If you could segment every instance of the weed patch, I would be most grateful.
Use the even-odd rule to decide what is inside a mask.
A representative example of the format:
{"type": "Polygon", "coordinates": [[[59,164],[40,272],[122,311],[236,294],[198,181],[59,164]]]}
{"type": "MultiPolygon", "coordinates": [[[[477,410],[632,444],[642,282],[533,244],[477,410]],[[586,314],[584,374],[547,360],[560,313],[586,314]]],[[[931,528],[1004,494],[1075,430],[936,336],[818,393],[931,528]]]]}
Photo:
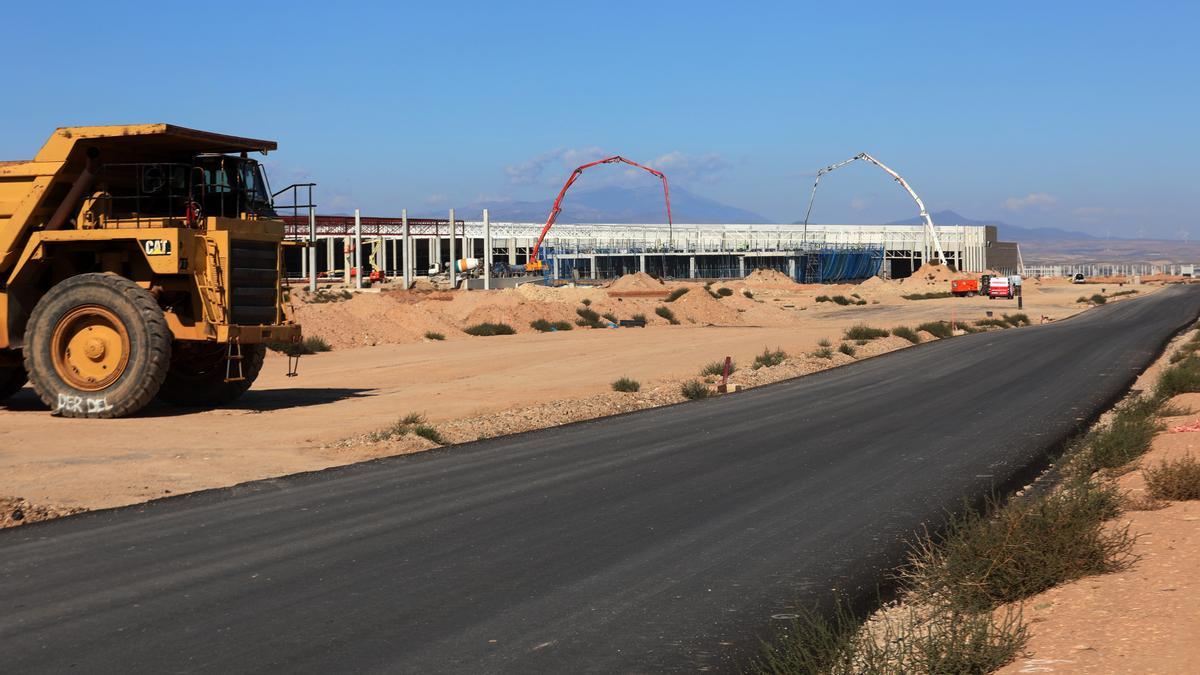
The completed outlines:
{"type": "Polygon", "coordinates": [[[1052,493],[1028,500],[1014,500],[1002,505],[993,498],[982,513],[971,508],[952,518],[940,542],[927,535],[914,544],[907,566],[899,576],[906,588],[923,598],[942,597],[951,607],[966,611],[986,611],[1005,603],[1024,599],[1058,584],[1085,576],[1125,569],[1135,558],[1131,551],[1134,539],[1126,529],[1106,530],[1102,521],[1119,514],[1119,498],[1114,487],[1102,486],[1090,479],[1077,479],[1052,493]]]}
{"type": "Polygon", "coordinates": [[[869,340],[887,337],[891,334],[887,329],[876,328],[860,324],[849,328],[845,330],[844,335],[845,339],[852,340],[869,340]]]}
{"type": "MultiPolygon", "coordinates": [[[[725,366],[724,359],[707,363],[701,370],[700,375],[705,376],[723,376],[725,366]]],[[[729,369],[730,374],[734,373],[737,369],[736,362],[731,359],[729,369]]]]}
{"type": "Polygon", "coordinates": [[[503,323],[497,323],[485,322],[465,328],[464,332],[473,336],[485,336],[512,335],[516,333],[515,329],[510,325],[503,323]]]}
{"type": "Polygon", "coordinates": [[[690,289],[686,287],[682,287],[674,290],[665,298],[665,302],[673,302],[681,297],[687,293],[690,289]]]}
{"type": "Polygon", "coordinates": [[[669,321],[670,324],[678,326],[679,322],[672,311],[668,308],[664,306],[657,306],[654,312],[659,316],[669,321]]]}
{"type": "Polygon", "coordinates": [[[787,354],[782,349],[770,350],[765,346],[763,352],[755,357],[753,368],[756,370],[763,367],[770,367],[782,364],[787,359],[787,354]]]}
{"type": "Polygon", "coordinates": [[[914,344],[919,344],[921,340],[920,337],[916,331],[909,327],[902,326],[891,329],[891,334],[906,340],[914,344]]]}
{"type": "Polygon", "coordinates": [[[622,377],[613,382],[611,386],[614,391],[629,393],[638,392],[640,389],[640,383],[637,381],[627,377],[622,377]]]}
{"type": "Polygon", "coordinates": [[[1155,467],[1148,468],[1143,471],[1149,492],[1155,499],[1170,500],[1200,500],[1200,463],[1191,455],[1187,455],[1177,460],[1169,462],[1165,460],[1155,467]]]}
{"type": "Polygon", "coordinates": [[[681,385],[681,393],[686,399],[695,400],[708,398],[711,394],[711,392],[706,384],[698,380],[689,380],[681,385]]]}

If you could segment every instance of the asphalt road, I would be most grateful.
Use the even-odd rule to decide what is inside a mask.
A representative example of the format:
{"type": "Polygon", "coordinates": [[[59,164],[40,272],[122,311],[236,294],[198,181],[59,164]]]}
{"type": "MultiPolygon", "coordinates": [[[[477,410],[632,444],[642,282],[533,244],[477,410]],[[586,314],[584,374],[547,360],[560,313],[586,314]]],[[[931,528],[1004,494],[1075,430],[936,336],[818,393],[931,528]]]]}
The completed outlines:
{"type": "Polygon", "coordinates": [[[903,553],[902,539],[926,522],[936,524],[963,499],[1024,478],[1043,464],[1046,453],[1126,389],[1172,334],[1200,314],[1200,288],[1173,287],[1149,297],[1108,306],[1060,323],[941,341],[745,393],[421,454],[202,493],[0,532],[0,669],[9,671],[158,672],[185,671],[617,672],[738,668],[779,613],[828,596],[832,587],[870,591],[903,553]]]}

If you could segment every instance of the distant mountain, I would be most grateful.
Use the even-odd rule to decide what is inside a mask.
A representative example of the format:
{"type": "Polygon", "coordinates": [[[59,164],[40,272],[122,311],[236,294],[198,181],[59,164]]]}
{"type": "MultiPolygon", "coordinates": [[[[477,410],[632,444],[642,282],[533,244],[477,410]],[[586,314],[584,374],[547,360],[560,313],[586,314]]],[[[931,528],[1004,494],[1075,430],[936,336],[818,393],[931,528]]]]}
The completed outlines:
{"type": "MultiPolygon", "coordinates": [[[[1015,241],[1019,242],[1069,240],[1095,240],[1099,237],[1082,232],[1049,227],[1029,228],[1011,225],[1000,221],[986,221],[974,220],[950,210],[944,210],[929,214],[936,225],[995,225],[998,229],[998,237],[1000,241],[1015,241]]],[[[922,224],[919,215],[905,220],[895,221],[887,224],[908,225],[922,224]]]]}
{"type": "MultiPolygon", "coordinates": [[[[558,218],[559,223],[666,223],[667,219],[661,187],[653,186],[630,188],[614,186],[568,192],[563,203],[563,209],[558,218]]],[[[671,189],[672,220],[677,223],[700,224],[728,223],[733,224],[764,224],[772,221],[756,213],[718,202],[695,194],[685,189],[676,187],[671,189]]],[[[552,199],[541,201],[492,200],[473,203],[459,212],[477,213],[486,207],[492,220],[514,222],[544,222],[550,212],[552,199]]]]}

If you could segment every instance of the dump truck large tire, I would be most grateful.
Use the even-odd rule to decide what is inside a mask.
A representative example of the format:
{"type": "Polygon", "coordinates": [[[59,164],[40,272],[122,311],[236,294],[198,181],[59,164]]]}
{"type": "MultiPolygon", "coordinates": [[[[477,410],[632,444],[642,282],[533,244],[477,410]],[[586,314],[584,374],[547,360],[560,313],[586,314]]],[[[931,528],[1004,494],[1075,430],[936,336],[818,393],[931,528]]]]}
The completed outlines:
{"type": "Polygon", "coordinates": [[[235,400],[250,389],[261,370],[264,362],[266,350],[265,345],[242,345],[242,370],[243,380],[226,382],[227,345],[211,343],[187,342],[177,342],[173,348],[171,365],[158,395],[160,399],[174,405],[205,407],[225,405],[235,400]]]}
{"type": "Polygon", "coordinates": [[[90,273],[72,277],[51,288],[36,305],[28,323],[24,352],[25,368],[37,393],[56,415],[79,418],[115,418],[129,415],[139,410],[153,399],[166,376],[170,361],[172,337],[162,310],[149,292],[126,278],[106,273],[90,273]]]}
{"type": "Polygon", "coordinates": [[[24,368],[18,364],[13,366],[0,366],[0,402],[2,402],[20,390],[28,380],[24,368]]]}

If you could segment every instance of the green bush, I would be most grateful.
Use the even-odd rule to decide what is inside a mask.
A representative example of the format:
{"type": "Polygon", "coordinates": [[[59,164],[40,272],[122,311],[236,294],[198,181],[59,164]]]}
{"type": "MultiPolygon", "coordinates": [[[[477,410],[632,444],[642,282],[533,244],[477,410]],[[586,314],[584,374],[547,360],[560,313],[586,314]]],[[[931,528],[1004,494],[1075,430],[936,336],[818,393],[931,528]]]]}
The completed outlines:
{"type": "Polygon", "coordinates": [[[297,343],[268,343],[267,346],[271,350],[293,356],[309,355],[324,352],[328,352],[332,350],[332,346],[325,340],[318,336],[309,336],[297,343]]]}
{"type": "Polygon", "coordinates": [[[756,370],[763,367],[770,367],[780,365],[786,360],[787,356],[786,352],[779,348],[773,351],[765,347],[763,352],[755,357],[753,368],[756,370]]]}
{"type": "Polygon", "coordinates": [[[821,338],[817,343],[819,347],[832,347],[832,342],[827,338],[821,338]]]}
{"type": "Polygon", "coordinates": [[[425,423],[424,417],[416,413],[409,413],[387,428],[367,435],[368,440],[375,442],[385,441],[405,436],[410,433],[426,438],[438,444],[444,444],[444,440],[438,431],[433,427],[425,423]]]}
{"type": "Polygon", "coordinates": [[[552,322],[545,319],[539,319],[531,322],[530,326],[540,332],[567,331],[572,330],[573,327],[571,323],[566,321],[556,321],[552,322]]]}
{"type": "Polygon", "coordinates": [[[690,289],[686,287],[682,287],[674,290],[665,298],[665,302],[673,302],[687,293],[690,289]]]}
{"type": "MultiPolygon", "coordinates": [[[[705,376],[722,376],[724,373],[724,359],[707,363],[701,370],[700,375],[705,376]]],[[[733,374],[737,369],[736,362],[731,359],[729,369],[729,374],[733,374]]]]}
{"type": "Polygon", "coordinates": [[[924,331],[929,333],[938,338],[948,338],[953,335],[950,323],[946,321],[936,321],[923,323],[917,326],[917,331],[924,331]]]}
{"type": "Polygon", "coordinates": [[[595,311],[587,307],[576,308],[576,312],[579,317],[575,324],[585,327],[596,328],[604,328],[606,324],[600,321],[600,315],[595,311]]]}
{"type": "Polygon", "coordinates": [[[679,323],[674,314],[670,309],[664,306],[657,306],[654,312],[659,316],[669,321],[673,325],[678,325],[679,323]]]}
{"type": "Polygon", "coordinates": [[[1031,322],[1027,314],[1021,313],[1011,314],[1004,314],[1003,317],[1010,325],[1015,327],[1031,325],[1031,322]]]}
{"type": "Polygon", "coordinates": [[[841,306],[845,306],[853,304],[853,301],[846,297],[842,295],[835,295],[830,298],[831,301],[841,306]]]}
{"type": "Polygon", "coordinates": [[[1124,569],[1134,558],[1131,551],[1134,540],[1125,528],[1107,530],[1102,522],[1119,514],[1119,496],[1115,488],[1102,486],[1089,479],[1077,479],[1039,498],[1015,499],[1003,505],[993,498],[982,513],[969,509],[952,518],[943,537],[937,542],[929,534],[918,540],[900,577],[905,588],[919,597],[940,598],[959,611],[986,611],[1005,603],[1022,600],[1064,582],[1091,575],[1124,569]]]}
{"type": "Polygon", "coordinates": [[[920,337],[916,331],[909,327],[902,326],[891,329],[891,334],[909,341],[914,344],[918,344],[921,340],[920,337]]]}
{"type": "Polygon", "coordinates": [[[445,444],[445,440],[436,428],[425,424],[420,424],[412,427],[412,432],[416,435],[427,439],[432,442],[440,445],[445,444]]]}
{"type": "Polygon", "coordinates": [[[706,384],[698,380],[690,380],[682,384],[681,389],[681,394],[687,399],[692,400],[703,399],[710,396],[711,392],[706,384]]]}
{"type": "Polygon", "coordinates": [[[827,295],[820,295],[815,298],[815,302],[819,303],[826,302],[830,302],[833,300],[827,295]]]}
{"type": "Polygon", "coordinates": [[[875,328],[860,324],[849,328],[845,330],[844,335],[845,339],[850,340],[868,340],[887,337],[891,334],[885,329],[875,328]]]}
{"type": "Polygon", "coordinates": [[[994,327],[1002,329],[1006,329],[1010,327],[1009,323],[1005,319],[995,318],[989,318],[987,319],[977,320],[974,325],[981,327],[994,327]]]}
{"type": "Polygon", "coordinates": [[[445,340],[445,335],[441,333],[432,331],[427,331],[424,335],[425,338],[430,340],[437,341],[441,341],[445,340]]]}
{"type": "Polygon", "coordinates": [[[953,297],[953,293],[949,292],[927,292],[923,293],[901,295],[901,297],[906,300],[918,300],[937,299],[953,297]]]}
{"type": "Polygon", "coordinates": [[[1100,294],[1093,294],[1089,299],[1092,304],[1097,305],[1102,305],[1106,303],[1107,299],[1104,295],[1100,294]]]}
{"type": "Polygon", "coordinates": [[[503,323],[498,323],[484,322],[464,329],[464,332],[473,336],[485,336],[512,335],[517,332],[510,325],[503,323]]]}
{"type": "Polygon", "coordinates": [[[733,294],[733,290],[726,287],[722,287],[717,290],[717,294],[722,297],[728,297],[733,294]]]}
{"type": "Polygon", "coordinates": [[[631,393],[640,391],[640,383],[637,381],[626,377],[622,377],[612,383],[612,390],[619,392],[631,393]]]}
{"type": "Polygon", "coordinates": [[[1118,406],[1108,426],[1094,429],[1084,437],[1085,452],[1081,456],[1091,470],[1120,467],[1147,452],[1155,435],[1161,429],[1156,414],[1159,400],[1138,396],[1118,406]]]}
{"type": "Polygon", "coordinates": [[[614,313],[608,312],[610,313],[603,313],[601,316],[606,320],[612,324],[618,324],[619,322],[617,317],[614,313]]]}
{"type": "Polygon", "coordinates": [[[1200,463],[1190,454],[1179,459],[1171,462],[1164,460],[1157,466],[1148,468],[1143,471],[1150,494],[1156,499],[1173,500],[1200,500],[1200,463]]]}
{"type": "Polygon", "coordinates": [[[855,347],[847,343],[843,343],[839,346],[838,351],[846,355],[851,357],[855,356],[856,352],[855,347]]]}
{"type": "Polygon", "coordinates": [[[1200,392],[1200,357],[1190,354],[1162,372],[1155,388],[1155,396],[1164,400],[1183,393],[1200,392]]]}
{"type": "Polygon", "coordinates": [[[581,300],[581,304],[585,306],[585,307],[589,307],[592,303],[593,302],[589,299],[585,298],[586,299],[581,300]]]}
{"type": "Polygon", "coordinates": [[[831,347],[825,346],[820,348],[810,354],[814,357],[825,359],[831,359],[834,353],[831,347]]]}
{"type": "Polygon", "coordinates": [[[910,604],[889,614],[889,619],[869,628],[848,610],[846,602],[838,598],[830,619],[815,610],[801,609],[791,623],[778,631],[774,639],[764,644],[758,659],[752,665],[752,672],[774,675],[816,674],[827,675],[876,675],[902,673],[946,675],[993,672],[1015,659],[1028,642],[1029,633],[1018,609],[1001,612],[964,612],[943,606],[916,607],[910,604]]]}

